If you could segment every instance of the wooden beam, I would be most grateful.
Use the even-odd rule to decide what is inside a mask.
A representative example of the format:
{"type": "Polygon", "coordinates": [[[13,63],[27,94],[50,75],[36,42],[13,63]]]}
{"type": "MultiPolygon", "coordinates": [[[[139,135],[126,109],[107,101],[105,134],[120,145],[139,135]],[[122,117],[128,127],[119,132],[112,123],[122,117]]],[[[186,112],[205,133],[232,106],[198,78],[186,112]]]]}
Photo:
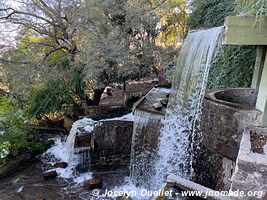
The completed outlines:
{"type": "Polygon", "coordinates": [[[259,22],[255,23],[255,17],[246,17],[234,16],[230,16],[226,18],[225,23],[225,39],[223,43],[225,44],[240,45],[267,45],[267,16],[262,22],[260,27],[259,22]]]}

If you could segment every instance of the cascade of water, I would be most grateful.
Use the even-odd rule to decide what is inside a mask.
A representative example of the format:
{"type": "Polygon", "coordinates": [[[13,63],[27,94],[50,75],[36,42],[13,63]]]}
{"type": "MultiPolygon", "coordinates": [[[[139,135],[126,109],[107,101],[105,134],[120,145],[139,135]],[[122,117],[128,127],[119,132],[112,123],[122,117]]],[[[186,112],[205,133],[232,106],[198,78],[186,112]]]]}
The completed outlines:
{"type": "Polygon", "coordinates": [[[168,174],[173,173],[188,178],[192,177],[192,145],[194,137],[195,128],[201,112],[201,107],[204,96],[210,65],[215,53],[220,45],[222,40],[222,27],[212,29],[189,33],[189,34],[183,45],[182,49],[179,56],[173,80],[171,92],[165,118],[162,123],[164,124],[159,137],[157,158],[154,161],[152,169],[147,169],[147,171],[155,171],[149,179],[149,183],[143,183],[142,186],[147,186],[152,189],[159,189],[165,181],[168,174]]]}
{"type": "Polygon", "coordinates": [[[160,137],[159,143],[158,158],[155,162],[156,173],[152,178],[152,187],[160,187],[168,174],[173,173],[190,179],[192,175],[192,162],[191,158],[192,152],[191,145],[193,142],[196,122],[200,115],[201,107],[206,87],[209,70],[212,59],[220,44],[221,44],[222,32],[223,27],[219,27],[212,29],[190,33],[187,38],[180,53],[176,69],[173,80],[171,92],[168,107],[160,137]]]}
{"type": "MultiPolygon", "coordinates": [[[[153,144],[148,144],[151,140],[151,135],[143,133],[152,129],[148,127],[161,123],[161,116],[155,114],[140,110],[136,110],[135,115],[133,131],[132,145],[131,156],[131,174],[132,182],[137,185],[141,185],[145,188],[144,182],[148,181],[153,173],[152,165],[156,155],[156,149],[152,149],[153,144]]],[[[154,127],[157,128],[161,127],[154,127]]]]}
{"type": "Polygon", "coordinates": [[[68,167],[65,169],[57,169],[58,174],[62,177],[65,178],[73,178],[75,175],[75,167],[80,163],[82,163],[81,158],[82,160],[82,158],[81,154],[75,152],[75,147],[74,149],[75,142],[75,138],[76,134],[78,131],[79,127],[83,127],[87,129],[88,132],[92,131],[95,121],[89,118],[83,118],[83,119],[76,121],[73,125],[70,131],[70,133],[66,140],[66,142],[62,142],[61,139],[56,139],[55,144],[55,145],[48,150],[45,154],[45,155],[49,154],[54,156],[57,159],[64,162],[68,163],[68,167]]]}

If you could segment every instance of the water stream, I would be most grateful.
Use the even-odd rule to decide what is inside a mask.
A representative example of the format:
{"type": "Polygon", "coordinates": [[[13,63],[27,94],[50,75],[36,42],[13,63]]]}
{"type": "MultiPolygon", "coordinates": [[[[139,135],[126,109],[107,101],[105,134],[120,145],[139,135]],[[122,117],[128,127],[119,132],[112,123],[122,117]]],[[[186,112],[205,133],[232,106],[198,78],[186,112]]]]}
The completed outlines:
{"type": "MultiPolygon", "coordinates": [[[[158,143],[158,149],[157,157],[154,162],[152,169],[147,169],[147,171],[153,170],[154,172],[150,178],[148,184],[144,174],[143,180],[138,177],[138,185],[139,185],[153,189],[157,189],[161,187],[165,181],[168,174],[173,173],[189,179],[193,176],[192,161],[192,147],[196,125],[201,113],[201,106],[206,87],[208,75],[212,59],[221,43],[222,37],[222,27],[212,29],[194,32],[189,33],[184,43],[178,59],[175,73],[173,77],[172,87],[167,110],[161,131],[158,143]]],[[[140,164],[145,161],[140,160],[140,164]]],[[[131,177],[135,180],[136,180],[136,177],[131,177]]]]}

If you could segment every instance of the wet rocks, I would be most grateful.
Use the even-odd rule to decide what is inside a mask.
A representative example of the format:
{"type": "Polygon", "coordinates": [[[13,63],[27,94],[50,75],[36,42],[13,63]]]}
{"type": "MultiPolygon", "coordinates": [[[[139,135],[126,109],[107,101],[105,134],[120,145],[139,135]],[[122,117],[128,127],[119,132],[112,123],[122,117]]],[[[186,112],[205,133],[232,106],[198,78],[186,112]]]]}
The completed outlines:
{"type": "Polygon", "coordinates": [[[20,166],[26,163],[30,162],[31,158],[32,158],[32,154],[29,152],[24,152],[24,153],[15,157],[11,159],[7,162],[1,165],[0,166],[0,178],[7,176],[19,170],[20,166]]]}
{"type": "Polygon", "coordinates": [[[75,169],[76,169],[76,171],[80,173],[84,173],[89,171],[89,166],[87,165],[82,164],[78,164],[75,169]]]}
{"type": "Polygon", "coordinates": [[[167,107],[168,103],[168,98],[163,98],[165,99],[160,100],[160,104],[161,103],[163,107],[167,107]]]}
{"type": "Polygon", "coordinates": [[[43,173],[43,176],[45,180],[51,180],[55,179],[58,175],[56,171],[54,170],[52,171],[48,171],[43,173]]]}
{"type": "Polygon", "coordinates": [[[131,200],[131,198],[127,196],[120,196],[115,199],[117,200],[131,200]]]}
{"type": "Polygon", "coordinates": [[[156,110],[162,110],[163,106],[161,103],[154,103],[153,106],[156,110]]]}
{"type": "Polygon", "coordinates": [[[55,166],[53,167],[58,168],[64,168],[64,169],[68,167],[68,163],[64,162],[59,162],[53,165],[55,166]]]}
{"type": "Polygon", "coordinates": [[[98,177],[94,177],[96,178],[93,178],[87,181],[84,185],[84,186],[87,190],[100,189],[102,188],[102,179],[98,177]]]}

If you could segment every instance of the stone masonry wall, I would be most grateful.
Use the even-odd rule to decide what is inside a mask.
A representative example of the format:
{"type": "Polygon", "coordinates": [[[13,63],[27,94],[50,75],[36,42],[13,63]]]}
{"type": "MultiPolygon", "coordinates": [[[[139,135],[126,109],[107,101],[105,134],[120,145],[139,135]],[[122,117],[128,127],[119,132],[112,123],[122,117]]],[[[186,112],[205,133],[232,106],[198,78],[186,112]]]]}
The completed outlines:
{"type": "Polygon", "coordinates": [[[91,139],[92,146],[90,152],[90,171],[108,171],[117,169],[122,168],[128,168],[130,161],[131,146],[133,127],[133,121],[120,121],[113,120],[109,121],[100,121],[95,125],[91,139]]]}
{"type": "Polygon", "coordinates": [[[261,125],[262,119],[262,113],[255,109],[242,109],[236,108],[222,104],[218,103],[208,99],[204,99],[203,106],[203,110],[201,120],[201,132],[203,135],[203,143],[209,150],[220,153],[220,154],[229,159],[235,161],[237,157],[240,142],[243,132],[247,125],[252,125],[257,126],[261,125]]]}
{"type": "Polygon", "coordinates": [[[240,150],[237,159],[235,171],[233,175],[232,180],[231,190],[234,191],[238,190],[240,191],[244,191],[248,196],[250,192],[260,192],[255,194],[253,197],[237,197],[233,199],[249,200],[250,199],[257,199],[261,194],[261,198],[258,199],[265,199],[263,198],[266,194],[267,190],[267,144],[263,145],[264,153],[256,153],[252,151],[251,133],[256,131],[256,132],[266,136],[267,138],[267,129],[258,128],[254,127],[248,127],[244,132],[240,146],[240,150]]]}
{"type": "MultiPolygon", "coordinates": [[[[262,119],[262,113],[252,107],[253,102],[250,102],[251,106],[245,105],[239,105],[235,98],[235,103],[227,102],[223,102],[222,98],[220,100],[209,98],[209,93],[203,101],[203,105],[200,126],[200,130],[202,137],[201,144],[202,148],[201,156],[202,160],[197,159],[198,165],[203,165],[203,171],[199,170],[197,180],[206,186],[218,190],[229,190],[231,184],[230,180],[234,171],[240,143],[244,129],[249,125],[260,126],[262,119]],[[210,171],[204,167],[208,165],[212,166],[210,171]]],[[[247,95],[247,90],[237,90],[243,92],[247,95]]]]}

